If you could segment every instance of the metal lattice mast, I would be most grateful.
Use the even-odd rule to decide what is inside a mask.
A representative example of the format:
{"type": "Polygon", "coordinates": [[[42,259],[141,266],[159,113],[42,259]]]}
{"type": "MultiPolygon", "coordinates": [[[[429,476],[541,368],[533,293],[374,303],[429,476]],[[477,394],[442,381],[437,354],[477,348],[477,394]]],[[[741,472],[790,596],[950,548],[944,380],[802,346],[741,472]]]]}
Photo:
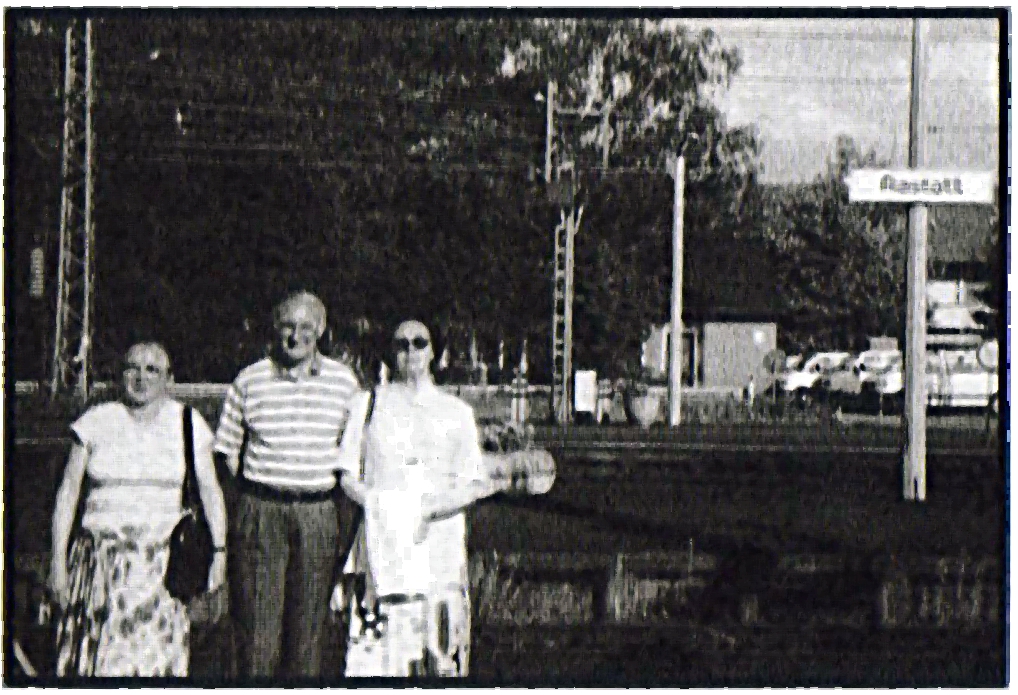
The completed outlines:
{"type": "Polygon", "coordinates": [[[571,420],[572,316],[574,261],[574,243],[578,220],[573,204],[575,179],[575,173],[572,162],[563,161],[560,153],[558,164],[553,161],[559,148],[556,144],[555,114],[558,109],[556,102],[556,83],[549,80],[547,92],[547,118],[545,180],[549,187],[549,192],[561,206],[561,221],[554,229],[553,274],[552,350],[552,413],[555,421],[563,425],[571,420]],[[563,182],[563,172],[568,174],[567,180],[563,182]],[[570,208],[567,216],[566,207],[570,208]]]}
{"type": "Polygon", "coordinates": [[[92,20],[72,20],[65,31],[64,123],[62,157],[62,187],[58,263],[56,319],[50,391],[52,396],[70,391],[83,400],[89,393],[91,335],[92,331],[94,230],[93,223],[94,159],[94,133],[92,120],[94,96],[92,20]]]}
{"type": "Polygon", "coordinates": [[[564,422],[562,408],[568,403],[567,380],[563,377],[567,373],[568,363],[566,346],[567,306],[567,271],[568,259],[567,242],[568,232],[565,218],[563,214],[562,221],[555,227],[554,234],[553,306],[552,331],[552,357],[553,361],[552,388],[552,411],[556,421],[560,423],[564,422]]]}
{"type": "Polygon", "coordinates": [[[555,228],[554,239],[553,314],[553,363],[552,406],[556,421],[565,425],[572,419],[572,388],[573,316],[575,260],[575,238],[582,218],[583,206],[576,209],[573,205],[575,181],[571,166],[560,168],[558,175],[559,184],[564,186],[570,201],[568,215],[563,209],[560,213],[561,221],[555,228]],[[563,182],[562,170],[568,170],[568,179],[563,182]]]}
{"type": "MultiPolygon", "coordinates": [[[[552,412],[558,424],[568,424],[573,418],[572,388],[573,318],[575,251],[575,240],[582,218],[583,206],[576,207],[579,181],[574,149],[566,146],[556,134],[555,114],[565,114],[583,117],[588,114],[578,109],[566,109],[556,102],[557,84],[552,81],[548,82],[545,168],[545,179],[552,197],[559,203],[561,220],[554,233],[552,344],[552,412]]],[[[613,105],[609,104],[595,114],[601,118],[602,167],[608,167],[608,119],[613,105]]]]}

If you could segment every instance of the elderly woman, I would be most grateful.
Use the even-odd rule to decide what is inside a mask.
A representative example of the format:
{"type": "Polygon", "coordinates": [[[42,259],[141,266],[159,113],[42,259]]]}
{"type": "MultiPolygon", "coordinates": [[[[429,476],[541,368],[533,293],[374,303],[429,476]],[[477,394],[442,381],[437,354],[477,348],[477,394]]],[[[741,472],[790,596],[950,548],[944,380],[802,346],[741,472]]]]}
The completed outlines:
{"type": "MultiPolygon", "coordinates": [[[[351,416],[340,446],[341,488],[365,510],[362,531],[347,564],[351,574],[365,574],[366,596],[349,598],[360,619],[351,619],[345,674],[358,677],[422,675],[465,678],[469,669],[470,623],[466,511],[477,501],[501,491],[513,491],[517,469],[531,461],[553,471],[554,462],[546,451],[523,452],[520,456],[488,458],[483,452],[472,406],[435,386],[431,370],[434,353],[429,330],[417,320],[402,322],[393,336],[396,370],[394,382],[376,387],[374,394],[360,393],[351,402],[351,416]]],[[[340,611],[345,603],[342,584],[333,591],[332,608],[340,611]]],[[[548,489],[535,478],[527,481],[527,494],[541,494],[548,489]]]]}
{"type": "MultiPolygon", "coordinates": [[[[360,394],[351,405],[351,422],[344,433],[340,455],[345,469],[340,481],[345,493],[364,508],[364,528],[357,555],[363,552],[367,581],[379,604],[367,608],[385,624],[376,645],[363,626],[353,623],[346,667],[346,676],[467,675],[469,639],[469,599],[467,591],[466,520],[463,513],[472,503],[496,491],[482,471],[482,454],[472,409],[467,403],[436,388],[430,369],[434,354],[428,329],[418,321],[403,322],[395,332],[396,377],[393,383],[377,386],[373,405],[368,394],[360,394]],[[365,423],[371,405],[370,423],[365,423]]],[[[333,605],[341,601],[334,595],[333,605]]]]}
{"type": "MultiPolygon", "coordinates": [[[[167,397],[167,386],[171,380],[168,352],[158,343],[138,343],[126,353],[122,400],[94,406],[70,426],[75,439],[57,497],[53,522],[52,589],[65,614],[64,625],[75,623],[74,637],[58,639],[58,676],[187,676],[189,624],[185,607],[168,593],[163,583],[168,559],[169,537],[182,515],[182,487],[185,474],[184,405],[167,397]]],[[[213,434],[200,414],[192,412],[194,463],[199,492],[216,549],[209,577],[210,591],[225,583],[225,508],[212,463],[213,434]]]]}

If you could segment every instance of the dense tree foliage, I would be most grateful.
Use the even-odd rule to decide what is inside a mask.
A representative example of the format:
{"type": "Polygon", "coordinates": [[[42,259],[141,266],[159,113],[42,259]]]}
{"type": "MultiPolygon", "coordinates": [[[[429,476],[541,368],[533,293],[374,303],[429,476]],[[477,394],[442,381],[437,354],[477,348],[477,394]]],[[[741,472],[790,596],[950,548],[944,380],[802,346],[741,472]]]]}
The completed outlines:
{"type": "Polygon", "coordinates": [[[780,342],[793,351],[824,349],[863,349],[868,336],[885,335],[898,336],[903,329],[905,263],[907,222],[904,206],[849,203],[845,175],[850,169],[864,165],[879,166],[872,152],[864,156],[849,138],[839,138],[836,158],[813,183],[795,186],[773,187],[756,191],[757,198],[752,204],[758,216],[753,228],[765,244],[767,264],[779,279],[777,313],[780,342]]]}
{"type": "MultiPolygon", "coordinates": [[[[666,255],[632,254],[621,247],[637,217],[650,237],[667,241],[672,200],[665,170],[667,156],[682,149],[705,198],[747,175],[753,142],[746,133],[726,130],[706,93],[727,79],[738,63],[710,34],[663,33],[643,22],[450,18],[414,20],[312,13],[278,18],[202,16],[106,17],[96,23],[98,169],[96,215],[98,272],[97,341],[113,354],[135,333],[162,332],[177,354],[182,378],[227,378],[236,360],[219,346],[255,341],[272,300],[289,284],[310,284],[326,297],[340,325],[361,316],[382,327],[410,314],[424,317],[462,353],[471,328],[488,360],[504,339],[514,362],[526,337],[537,377],[548,370],[552,230],[560,212],[541,179],[545,145],[545,107],[535,99],[550,78],[560,83],[560,106],[577,109],[611,100],[610,118],[590,121],[611,127],[611,166],[632,172],[616,178],[595,169],[602,155],[578,140],[563,117],[561,149],[576,159],[590,222],[581,232],[579,277],[598,267],[615,277],[642,277],[660,290],[670,272],[666,255]]],[[[667,300],[660,291],[646,295],[648,310],[617,311],[602,282],[586,282],[576,322],[595,342],[639,335],[640,325],[667,300]]],[[[21,26],[17,54],[51,85],[28,79],[23,92],[59,111],[60,23],[21,26]],[[49,35],[49,63],[38,50],[49,35]]],[[[56,181],[33,186],[25,195],[51,210],[60,198],[56,181]]],[[[60,142],[51,123],[31,136],[50,136],[52,168],[60,142]]],[[[29,228],[55,224],[27,214],[22,219],[29,228]]]]}
{"type": "MultiPolygon", "coordinates": [[[[97,170],[95,215],[97,242],[96,356],[102,369],[135,334],[161,334],[178,360],[178,379],[224,380],[261,347],[271,304],[290,285],[310,286],[325,297],[339,338],[361,337],[378,354],[394,321],[416,315],[432,325],[441,346],[465,356],[472,334],[489,363],[503,340],[514,364],[526,338],[533,379],[549,379],[552,232],[563,210],[544,180],[547,83],[558,84],[555,163],[572,162],[584,215],[577,240],[575,364],[618,373],[639,356],[640,336],[650,323],[667,321],[671,282],[672,162],[678,152],[686,161],[684,298],[686,319],[778,319],[788,345],[843,346],[867,334],[896,330],[903,293],[903,212],[883,206],[848,205],[841,174],[862,158],[846,141],[840,160],[819,181],[802,187],[768,187],[755,182],[756,139],[750,129],[728,127],[714,100],[739,68],[739,57],[709,32],[662,31],[658,23],[641,20],[590,20],[320,12],[242,15],[210,13],[109,15],[95,21],[97,170]]],[[[18,260],[42,244],[53,262],[59,214],[62,40],[66,17],[43,14],[7,18],[12,47],[13,205],[7,207],[18,260]]],[[[36,372],[49,315],[19,290],[16,370],[36,372]]],[[[17,262],[14,282],[25,288],[27,262],[17,262]]]]}

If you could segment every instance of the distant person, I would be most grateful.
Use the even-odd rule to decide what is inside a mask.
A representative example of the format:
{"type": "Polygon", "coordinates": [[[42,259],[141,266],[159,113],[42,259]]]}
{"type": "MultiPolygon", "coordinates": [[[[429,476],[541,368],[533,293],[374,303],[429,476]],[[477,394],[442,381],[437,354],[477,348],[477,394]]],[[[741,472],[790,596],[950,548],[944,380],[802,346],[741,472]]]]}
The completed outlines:
{"type": "MultiPolygon", "coordinates": [[[[352,621],[346,676],[466,676],[468,672],[470,629],[465,510],[476,501],[496,491],[484,470],[478,432],[471,406],[436,387],[430,368],[434,355],[430,332],[418,321],[401,323],[394,336],[396,373],[393,383],[376,386],[369,425],[365,428],[371,394],[362,392],[353,402],[350,422],[341,445],[345,473],[340,480],[345,491],[364,508],[363,556],[355,554],[365,565],[368,585],[366,615],[372,627],[352,621]],[[375,640],[368,650],[364,640],[375,640]],[[383,625],[377,636],[371,631],[383,625]]],[[[339,611],[344,598],[340,587],[333,593],[333,608],[339,611]]]]}
{"type": "Polygon", "coordinates": [[[338,445],[347,419],[349,399],[359,385],[350,367],[322,355],[316,346],[326,327],[326,308],[317,296],[303,291],[287,296],[274,310],[273,321],[276,337],[270,356],[243,369],[228,390],[216,436],[215,450],[225,456],[228,469],[236,476],[239,493],[238,508],[231,521],[231,536],[235,538],[231,562],[235,571],[234,614],[248,642],[240,650],[240,672],[247,677],[275,677],[284,665],[289,676],[319,677],[329,600],[342,533],[352,534],[354,505],[345,524],[343,498],[335,494],[338,445]]]}
{"type": "MultiPolygon", "coordinates": [[[[188,676],[189,661],[189,624],[185,606],[170,596],[163,584],[167,565],[169,537],[182,515],[182,489],[185,473],[183,405],[166,395],[172,371],[167,351],[155,342],[142,342],[128,349],[123,372],[122,400],[93,406],[71,425],[74,442],[57,497],[53,521],[53,549],[50,581],[55,597],[64,609],[64,628],[58,641],[58,676],[100,676],[115,677],[188,676]],[[83,485],[86,490],[80,528],[73,528],[83,485]]],[[[220,588],[226,580],[226,521],[222,494],[212,464],[212,432],[200,414],[192,410],[194,462],[200,497],[216,548],[208,583],[210,591],[220,588]]]]}

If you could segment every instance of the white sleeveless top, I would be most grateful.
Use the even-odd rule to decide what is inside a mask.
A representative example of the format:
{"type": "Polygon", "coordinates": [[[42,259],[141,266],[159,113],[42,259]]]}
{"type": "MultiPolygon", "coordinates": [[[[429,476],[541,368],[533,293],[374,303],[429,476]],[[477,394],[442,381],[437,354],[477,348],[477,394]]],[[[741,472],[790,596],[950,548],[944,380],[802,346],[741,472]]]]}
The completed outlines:
{"type": "Polygon", "coordinates": [[[425,541],[419,544],[413,542],[413,534],[421,520],[423,495],[485,480],[479,438],[472,409],[465,402],[429,384],[415,393],[401,384],[388,384],[377,387],[373,416],[365,434],[363,426],[370,394],[362,392],[351,401],[351,418],[341,444],[340,467],[363,481],[369,490],[365,506],[364,539],[368,565],[379,595],[390,593],[422,593],[464,582],[467,570],[466,517],[464,513],[429,522],[425,541]]]}
{"type": "MultiPolygon", "coordinates": [[[[88,492],[82,526],[93,531],[110,531],[118,534],[158,541],[167,538],[181,516],[181,491],[184,475],[183,404],[166,399],[153,421],[144,423],[131,416],[126,406],[118,402],[103,403],[90,409],[70,426],[90,452],[86,468],[88,492]]],[[[213,434],[202,416],[194,409],[192,420],[196,455],[212,446],[213,434]]]]}

